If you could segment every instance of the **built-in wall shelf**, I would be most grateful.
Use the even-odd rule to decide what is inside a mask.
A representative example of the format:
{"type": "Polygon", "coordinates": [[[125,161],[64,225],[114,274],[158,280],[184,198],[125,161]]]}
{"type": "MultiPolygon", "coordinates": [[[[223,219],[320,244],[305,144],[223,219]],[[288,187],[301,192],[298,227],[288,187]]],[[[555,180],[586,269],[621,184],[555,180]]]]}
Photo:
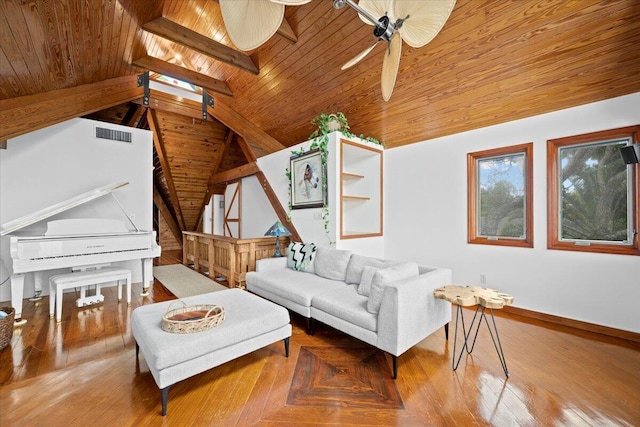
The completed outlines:
{"type": "Polygon", "coordinates": [[[352,180],[363,179],[365,178],[363,177],[365,176],[356,174],[348,173],[342,173],[342,179],[352,180]]]}
{"type": "Polygon", "coordinates": [[[342,196],[342,200],[345,201],[367,201],[371,199],[368,197],[356,196],[352,196],[344,195],[346,196],[342,196]]]}
{"type": "Polygon", "coordinates": [[[353,236],[353,238],[360,237],[365,237],[369,235],[369,233],[356,231],[347,231],[344,233],[350,236],[353,236]]]}
{"type": "Polygon", "coordinates": [[[340,186],[341,209],[340,213],[341,221],[340,237],[343,239],[382,236],[382,212],[383,152],[382,147],[378,148],[344,139],[340,139],[340,175],[341,179],[340,186]]]}

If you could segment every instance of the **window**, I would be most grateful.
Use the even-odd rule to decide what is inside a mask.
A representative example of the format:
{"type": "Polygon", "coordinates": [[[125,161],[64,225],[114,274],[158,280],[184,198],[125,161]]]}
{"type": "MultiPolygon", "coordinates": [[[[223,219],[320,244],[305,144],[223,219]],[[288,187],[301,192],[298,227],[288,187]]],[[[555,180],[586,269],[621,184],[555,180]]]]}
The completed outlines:
{"type": "Polygon", "coordinates": [[[639,201],[638,192],[640,181],[638,177],[638,165],[625,165],[620,152],[620,148],[637,141],[640,125],[629,127],[551,140],[547,141],[548,185],[548,248],[553,249],[639,255],[637,234],[639,201]]]}
{"type": "Polygon", "coordinates": [[[158,74],[153,77],[153,79],[159,82],[171,85],[185,90],[196,93],[200,93],[201,89],[191,83],[181,80],[162,74],[158,74]]]}
{"type": "Polygon", "coordinates": [[[468,243],[524,247],[533,247],[532,194],[532,161],[533,143],[524,144],[472,153],[467,155],[468,183],[468,243]]]}

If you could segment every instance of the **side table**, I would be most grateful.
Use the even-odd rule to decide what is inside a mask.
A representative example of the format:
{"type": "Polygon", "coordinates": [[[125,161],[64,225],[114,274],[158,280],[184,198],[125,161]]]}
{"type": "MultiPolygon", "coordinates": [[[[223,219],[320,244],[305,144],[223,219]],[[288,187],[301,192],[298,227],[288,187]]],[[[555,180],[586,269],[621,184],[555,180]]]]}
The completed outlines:
{"type": "Polygon", "coordinates": [[[506,361],[502,348],[498,332],[493,313],[493,309],[500,309],[506,305],[511,305],[515,299],[512,296],[495,290],[476,286],[468,287],[453,285],[448,285],[434,290],[434,297],[448,301],[456,306],[456,329],[454,339],[454,345],[452,363],[452,367],[455,372],[466,349],[467,354],[471,354],[474,348],[482,320],[484,319],[490,334],[497,353],[504,371],[507,378],[509,377],[506,361]],[[465,328],[464,315],[462,309],[463,306],[473,306],[477,306],[471,323],[468,330],[465,328]],[[458,328],[458,319],[461,319],[464,342],[460,353],[456,361],[456,347],[458,328]],[[473,342],[470,347],[468,342],[474,327],[478,313],[481,313],[476,326],[473,342]],[[493,331],[487,319],[486,312],[487,307],[488,308],[492,319],[493,331]]]}

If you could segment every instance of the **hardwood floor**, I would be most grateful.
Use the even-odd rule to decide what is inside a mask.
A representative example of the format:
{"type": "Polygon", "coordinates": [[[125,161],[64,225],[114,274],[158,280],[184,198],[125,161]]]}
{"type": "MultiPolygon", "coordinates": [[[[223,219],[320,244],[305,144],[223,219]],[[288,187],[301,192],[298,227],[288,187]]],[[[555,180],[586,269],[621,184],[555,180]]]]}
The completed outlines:
{"type": "MultiPolygon", "coordinates": [[[[26,301],[23,314],[29,323],[15,330],[11,345],[0,353],[0,426],[59,426],[77,425],[110,426],[200,425],[239,426],[362,425],[435,426],[486,425],[563,426],[640,425],[640,347],[635,343],[497,312],[496,319],[511,378],[506,379],[487,330],[482,328],[473,355],[464,357],[457,371],[450,369],[453,349],[453,322],[449,343],[440,330],[400,356],[398,380],[391,380],[391,359],[382,352],[336,330],[319,324],[315,337],[305,334],[305,320],[294,314],[290,358],[285,358],[282,343],[277,343],[174,385],[169,392],[168,416],[160,416],[160,393],[142,356],[137,364],[129,320],[132,309],[141,305],[175,298],[157,281],[149,297],[140,297],[140,285],[135,286],[132,307],[117,302],[116,287],[104,288],[105,304],[83,309],[76,308],[72,296],[64,299],[63,320],[59,325],[48,316],[48,296],[38,303],[26,301]]],[[[162,265],[180,262],[180,254],[163,252],[162,265]]]]}

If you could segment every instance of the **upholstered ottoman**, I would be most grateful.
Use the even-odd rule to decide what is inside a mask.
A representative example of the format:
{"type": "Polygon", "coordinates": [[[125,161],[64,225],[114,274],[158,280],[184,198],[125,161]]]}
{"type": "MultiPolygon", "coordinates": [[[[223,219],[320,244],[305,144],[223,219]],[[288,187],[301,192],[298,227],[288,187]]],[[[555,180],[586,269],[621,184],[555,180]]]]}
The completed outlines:
{"type": "Polygon", "coordinates": [[[136,359],[141,351],[156,383],[161,390],[162,402],[162,415],[166,415],[169,387],[178,382],[261,348],[280,340],[284,340],[286,358],[289,352],[289,339],[292,331],[288,311],[284,308],[240,289],[230,289],[181,299],[189,306],[201,304],[213,304],[223,307],[225,311],[225,320],[221,325],[205,331],[187,334],[177,334],[165,332],[161,328],[161,320],[173,300],[139,307],[132,312],[131,323],[133,336],[136,342],[136,359]]]}

